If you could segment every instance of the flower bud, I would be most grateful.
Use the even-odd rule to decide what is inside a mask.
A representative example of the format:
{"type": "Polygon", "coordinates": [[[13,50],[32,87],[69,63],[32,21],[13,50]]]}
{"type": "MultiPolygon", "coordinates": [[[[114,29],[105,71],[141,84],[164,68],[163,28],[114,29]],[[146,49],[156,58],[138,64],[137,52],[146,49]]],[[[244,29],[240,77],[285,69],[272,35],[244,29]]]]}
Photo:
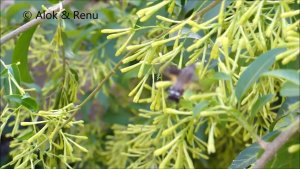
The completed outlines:
{"type": "Polygon", "coordinates": [[[123,29],[103,29],[102,28],[101,33],[116,33],[120,32],[129,31],[132,29],[130,28],[125,28],[123,29]]]}

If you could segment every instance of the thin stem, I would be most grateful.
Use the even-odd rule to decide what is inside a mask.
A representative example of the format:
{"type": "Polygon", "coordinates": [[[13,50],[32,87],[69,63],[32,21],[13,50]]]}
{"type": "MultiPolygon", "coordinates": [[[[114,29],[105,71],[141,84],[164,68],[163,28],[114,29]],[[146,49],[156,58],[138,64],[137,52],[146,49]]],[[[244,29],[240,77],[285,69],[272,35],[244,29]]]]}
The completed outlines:
{"type": "Polygon", "coordinates": [[[87,95],[87,97],[83,102],[78,105],[79,109],[80,108],[90,100],[99,92],[101,88],[104,84],[115,72],[122,64],[123,59],[117,63],[114,67],[105,77],[98,85],[88,97],[87,95]]]}
{"type": "MultiPolygon", "coordinates": [[[[116,70],[122,65],[123,59],[127,58],[125,56],[122,60],[117,63],[114,67],[105,77],[98,85],[93,91],[93,92],[86,97],[83,102],[82,102],[75,108],[79,108],[78,109],[76,112],[75,110],[71,115],[61,126],[57,127],[54,133],[53,138],[55,138],[57,134],[58,130],[59,131],[74,118],[79,111],[78,110],[81,108],[89,101],[95,97],[95,96],[100,90],[106,81],[114,74],[115,74],[116,70]]],[[[127,56],[131,54],[129,52],[129,54],[127,56]]]]}
{"type": "Polygon", "coordinates": [[[171,29],[166,27],[160,26],[145,26],[143,27],[136,28],[133,30],[137,30],[135,31],[140,30],[149,29],[156,28],[169,29],[171,29]]]}
{"type": "Polygon", "coordinates": [[[218,4],[219,3],[223,0],[216,0],[214,1],[200,11],[195,14],[196,19],[197,18],[202,16],[203,15],[218,4]]]}
{"type": "Polygon", "coordinates": [[[242,127],[244,127],[244,129],[246,129],[257,142],[263,147],[265,145],[264,141],[260,139],[260,138],[254,131],[251,125],[248,124],[248,122],[246,122],[242,116],[243,115],[239,112],[235,110],[232,110],[232,114],[239,122],[242,127]]]}
{"type": "MultiPolygon", "coordinates": [[[[14,37],[38,24],[45,20],[39,17],[40,18],[34,19],[32,20],[23,25],[12,31],[0,38],[0,42],[1,46],[3,44],[14,37]]],[[[56,12],[57,11],[60,9],[60,4],[56,4],[48,9],[45,15],[54,11],[56,12]]],[[[71,3],[73,1],[71,0],[64,0],[62,3],[63,6],[65,6],[71,3]]]]}
{"type": "Polygon", "coordinates": [[[300,132],[300,118],[298,117],[296,121],[286,130],[282,132],[281,133],[280,135],[276,137],[277,138],[270,143],[269,143],[265,146],[265,150],[261,157],[257,160],[255,165],[253,169],[261,169],[265,167],[265,166],[272,158],[281,147],[294,135],[298,132],[299,134],[300,132]]]}
{"type": "Polygon", "coordinates": [[[62,41],[62,45],[60,47],[61,55],[62,60],[63,58],[63,73],[62,71],[63,75],[63,81],[65,84],[66,74],[66,64],[65,49],[65,45],[63,39],[63,26],[61,18],[59,20],[58,27],[59,27],[58,31],[60,31],[60,38],[61,38],[60,40],[62,41]]]}

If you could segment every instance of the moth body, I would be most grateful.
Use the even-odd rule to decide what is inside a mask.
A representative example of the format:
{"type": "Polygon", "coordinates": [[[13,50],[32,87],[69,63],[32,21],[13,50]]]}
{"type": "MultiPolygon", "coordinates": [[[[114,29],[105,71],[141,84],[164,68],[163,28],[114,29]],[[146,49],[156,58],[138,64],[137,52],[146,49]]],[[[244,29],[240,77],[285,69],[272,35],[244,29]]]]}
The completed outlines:
{"type": "Polygon", "coordinates": [[[195,70],[195,65],[193,64],[181,70],[179,70],[175,71],[174,68],[172,68],[173,70],[170,72],[177,72],[177,77],[174,84],[169,88],[169,94],[168,98],[171,100],[176,101],[174,102],[179,102],[180,98],[182,95],[186,87],[192,80],[194,76],[195,70]]]}

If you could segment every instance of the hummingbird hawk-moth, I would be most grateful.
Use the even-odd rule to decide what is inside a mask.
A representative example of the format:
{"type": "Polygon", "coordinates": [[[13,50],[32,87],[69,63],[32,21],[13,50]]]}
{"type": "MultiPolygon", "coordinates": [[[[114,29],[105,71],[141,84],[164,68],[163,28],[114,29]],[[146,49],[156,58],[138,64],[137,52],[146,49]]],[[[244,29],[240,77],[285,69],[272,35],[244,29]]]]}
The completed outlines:
{"type": "Polygon", "coordinates": [[[181,70],[174,66],[171,66],[165,69],[164,74],[166,76],[170,78],[174,83],[169,89],[169,94],[168,99],[172,100],[176,102],[179,102],[180,98],[182,95],[185,89],[190,82],[192,82],[195,72],[195,64],[190,65],[182,69],[181,70]]]}

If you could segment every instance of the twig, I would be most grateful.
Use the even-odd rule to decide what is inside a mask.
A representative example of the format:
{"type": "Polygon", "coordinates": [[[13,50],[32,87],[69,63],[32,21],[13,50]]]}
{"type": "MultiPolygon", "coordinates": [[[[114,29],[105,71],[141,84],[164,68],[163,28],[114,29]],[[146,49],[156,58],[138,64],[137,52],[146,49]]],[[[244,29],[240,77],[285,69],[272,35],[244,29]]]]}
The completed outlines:
{"type": "Polygon", "coordinates": [[[248,131],[251,135],[258,143],[261,147],[265,147],[266,143],[261,139],[260,138],[257,134],[252,127],[253,126],[248,125],[250,124],[246,122],[242,116],[242,114],[236,110],[230,110],[232,111],[232,115],[236,118],[244,129],[248,131]]]}
{"type": "Polygon", "coordinates": [[[85,100],[79,105],[77,106],[80,108],[86,103],[90,100],[99,92],[103,85],[115,72],[122,64],[125,57],[122,60],[117,63],[114,67],[104,78],[93,91],[86,99],[85,97],[85,100]]]}
{"type": "MultiPolygon", "coordinates": [[[[8,33],[2,37],[0,39],[0,45],[4,44],[7,41],[18,35],[23,32],[40,23],[45,20],[41,18],[36,18],[38,19],[34,19],[21,26],[14,30],[8,33]]],[[[60,4],[57,4],[49,8],[46,12],[46,14],[48,13],[52,13],[54,11],[58,11],[60,8],[60,4]]],[[[65,6],[71,3],[73,1],[71,0],[64,0],[62,3],[63,6],[65,6]]]]}
{"type": "Polygon", "coordinates": [[[200,11],[195,15],[197,18],[202,16],[203,15],[218,4],[218,3],[222,1],[223,0],[215,0],[215,1],[211,3],[200,11]]]}
{"type": "Polygon", "coordinates": [[[52,135],[53,141],[57,135],[58,131],[59,131],[74,118],[79,111],[82,106],[87,103],[87,102],[95,97],[95,96],[100,90],[104,84],[115,72],[122,64],[125,57],[126,59],[126,55],[122,60],[117,63],[114,67],[104,78],[97,86],[93,91],[92,93],[87,96],[87,98],[85,98],[83,102],[76,107],[79,110],[74,111],[69,117],[63,124],[56,128],[55,129],[53,136],[52,135]]]}
{"type": "Polygon", "coordinates": [[[300,118],[298,117],[297,119],[287,130],[283,131],[280,135],[276,137],[276,139],[266,145],[264,153],[262,155],[257,161],[253,169],[261,169],[265,167],[265,166],[272,158],[280,148],[281,147],[295,134],[298,132],[300,132],[300,118]]]}

